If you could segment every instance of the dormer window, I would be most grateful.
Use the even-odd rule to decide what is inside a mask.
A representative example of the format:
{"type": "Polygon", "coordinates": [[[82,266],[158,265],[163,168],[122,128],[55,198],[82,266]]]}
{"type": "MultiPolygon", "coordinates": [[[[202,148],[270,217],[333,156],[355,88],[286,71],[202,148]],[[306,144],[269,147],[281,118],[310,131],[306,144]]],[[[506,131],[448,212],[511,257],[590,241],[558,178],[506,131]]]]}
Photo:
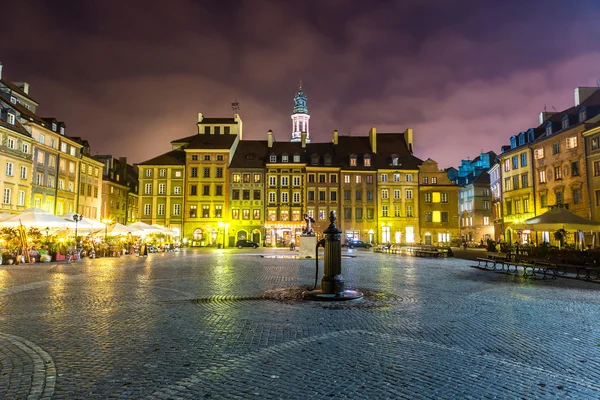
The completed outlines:
{"type": "Polygon", "coordinates": [[[511,148],[516,148],[517,146],[517,140],[516,136],[512,136],[510,139],[510,144],[511,148]]]}
{"type": "Polygon", "coordinates": [[[320,164],[319,163],[319,156],[316,154],[312,154],[311,159],[311,164],[316,165],[320,164]]]}
{"type": "Polygon", "coordinates": [[[60,134],[64,136],[65,132],[65,128],[63,127],[61,127],[60,130],[60,134]]]}
{"type": "Polygon", "coordinates": [[[546,135],[549,136],[552,134],[552,124],[550,121],[546,126],[546,135]]]}
{"type": "Polygon", "coordinates": [[[282,155],[282,161],[283,163],[287,163],[288,161],[288,155],[286,154],[287,155],[282,155]]]}
{"type": "Polygon", "coordinates": [[[370,167],[371,165],[371,158],[369,154],[365,155],[363,159],[364,165],[366,167],[370,167]]]}
{"type": "Polygon", "coordinates": [[[275,155],[270,155],[269,161],[272,163],[277,162],[277,156],[275,155]]]}
{"type": "Polygon", "coordinates": [[[10,97],[10,102],[14,104],[18,103],[17,102],[17,99],[13,96],[10,97]]]}
{"type": "Polygon", "coordinates": [[[327,154],[324,157],[324,164],[327,165],[331,165],[332,163],[332,159],[331,155],[327,154]]]}
{"type": "Polygon", "coordinates": [[[587,118],[587,112],[585,108],[582,108],[579,112],[579,121],[580,123],[584,122],[587,118]]]}
{"type": "Polygon", "coordinates": [[[398,166],[399,164],[399,157],[396,155],[392,155],[392,165],[394,166],[398,166]]]}
{"type": "Polygon", "coordinates": [[[350,155],[350,166],[354,166],[353,167],[357,166],[357,156],[355,155],[350,155]]]}
{"type": "Polygon", "coordinates": [[[519,146],[524,145],[525,143],[525,133],[523,132],[522,131],[519,135],[518,140],[519,146]]]}
{"type": "Polygon", "coordinates": [[[57,124],[56,123],[52,123],[51,128],[52,126],[52,131],[56,132],[57,128],[57,124]]]}
{"type": "Polygon", "coordinates": [[[566,115],[562,118],[562,122],[561,129],[567,129],[569,126],[569,119],[568,115],[566,115]]]}
{"type": "Polygon", "coordinates": [[[300,162],[300,155],[297,155],[297,154],[293,156],[293,161],[296,162],[300,162]]]}
{"type": "Polygon", "coordinates": [[[14,114],[9,112],[7,115],[7,122],[13,125],[15,124],[15,116],[14,114]]]}
{"type": "Polygon", "coordinates": [[[529,130],[527,133],[528,138],[528,142],[530,143],[533,142],[534,138],[534,135],[533,130],[529,130]]]}

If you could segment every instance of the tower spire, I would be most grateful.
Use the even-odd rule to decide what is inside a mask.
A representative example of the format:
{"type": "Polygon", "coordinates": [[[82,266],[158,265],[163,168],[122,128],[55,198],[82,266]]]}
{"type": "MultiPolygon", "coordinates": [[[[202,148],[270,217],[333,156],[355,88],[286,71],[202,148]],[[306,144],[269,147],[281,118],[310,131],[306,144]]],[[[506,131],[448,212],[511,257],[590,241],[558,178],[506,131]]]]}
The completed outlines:
{"type": "Polygon", "coordinates": [[[302,139],[302,132],[306,132],[306,142],[310,142],[309,133],[309,123],[310,115],[308,114],[307,99],[303,91],[302,84],[302,80],[300,80],[299,88],[294,98],[294,106],[293,113],[291,116],[293,124],[292,129],[292,135],[291,142],[300,142],[302,139]]]}

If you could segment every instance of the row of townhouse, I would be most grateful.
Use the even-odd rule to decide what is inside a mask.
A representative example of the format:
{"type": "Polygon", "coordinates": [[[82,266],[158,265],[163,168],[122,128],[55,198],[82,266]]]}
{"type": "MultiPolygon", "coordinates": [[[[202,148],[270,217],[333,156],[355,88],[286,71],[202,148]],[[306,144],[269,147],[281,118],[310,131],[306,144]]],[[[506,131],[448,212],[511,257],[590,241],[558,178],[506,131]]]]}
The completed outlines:
{"type": "MultiPolygon", "coordinates": [[[[132,222],[111,212],[110,207],[105,207],[106,199],[113,191],[110,186],[110,174],[106,168],[106,161],[111,156],[91,156],[89,141],[79,137],[67,136],[65,123],[54,118],[39,117],[37,110],[39,103],[29,95],[30,86],[27,82],[13,83],[2,78],[2,66],[0,65],[0,168],[0,180],[2,199],[0,203],[0,213],[11,214],[18,213],[28,208],[39,208],[57,215],[76,213],[92,219],[110,219],[114,222],[132,222]]],[[[131,185],[124,186],[134,198],[130,200],[133,221],[137,215],[137,177],[133,166],[129,166],[131,185]]]]}
{"type": "Polygon", "coordinates": [[[533,232],[523,223],[526,219],[540,215],[554,207],[564,207],[580,216],[600,222],[600,87],[580,87],[575,89],[575,106],[559,112],[541,112],[540,117],[540,125],[510,137],[510,145],[504,146],[495,163],[489,170],[490,190],[495,231],[495,239],[510,242],[530,243],[553,242],[552,232],[533,232]]]}
{"type": "Polygon", "coordinates": [[[377,133],[373,127],[367,136],[341,136],[335,130],[331,141],[326,143],[309,142],[306,132],[300,132],[299,140],[278,143],[270,130],[266,140],[242,140],[242,122],[238,114],[233,118],[207,118],[199,113],[197,134],[170,142],[173,150],[139,164],[139,219],[143,222],[165,226],[180,232],[183,241],[193,246],[234,246],[237,240],[251,240],[267,246],[286,246],[297,241],[305,225],[304,213],[315,219],[315,231],[320,232],[328,226],[329,211],[335,211],[338,217],[337,224],[346,239],[358,239],[373,243],[404,243],[447,244],[460,237],[457,214],[458,188],[433,160],[422,161],[413,155],[412,129],[401,133],[377,133]]]}

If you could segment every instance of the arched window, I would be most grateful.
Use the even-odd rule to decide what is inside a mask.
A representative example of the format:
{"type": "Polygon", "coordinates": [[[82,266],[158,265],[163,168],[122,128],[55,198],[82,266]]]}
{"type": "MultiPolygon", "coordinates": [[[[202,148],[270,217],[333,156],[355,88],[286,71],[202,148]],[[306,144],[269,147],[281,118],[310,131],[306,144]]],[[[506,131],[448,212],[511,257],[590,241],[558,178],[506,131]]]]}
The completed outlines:
{"type": "Polygon", "coordinates": [[[197,241],[202,239],[203,234],[201,229],[198,228],[193,231],[193,240],[197,241]]]}

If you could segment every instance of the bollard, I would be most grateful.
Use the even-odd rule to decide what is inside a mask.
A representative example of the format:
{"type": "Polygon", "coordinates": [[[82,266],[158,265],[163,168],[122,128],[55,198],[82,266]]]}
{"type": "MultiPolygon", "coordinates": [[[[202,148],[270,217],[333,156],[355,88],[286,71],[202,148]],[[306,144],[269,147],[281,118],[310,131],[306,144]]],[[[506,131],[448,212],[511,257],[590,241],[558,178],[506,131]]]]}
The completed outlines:
{"type": "Polygon", "coordinates": [[[325,237],[324,252],[324,274],[321,280],[321,290],[317,290],[307,291],[302,293],[303,298],[311,300],[336,301],[352,300],[361,299],[364,295],[360,292],[349,290],[345,290],[345,284],[341,270],[341,243],[342,231],[337,228],[335,224],[336,217],[334,211],[331,211],[329,216],[330,224],[327,229],[323,232],[325,237]]]}

